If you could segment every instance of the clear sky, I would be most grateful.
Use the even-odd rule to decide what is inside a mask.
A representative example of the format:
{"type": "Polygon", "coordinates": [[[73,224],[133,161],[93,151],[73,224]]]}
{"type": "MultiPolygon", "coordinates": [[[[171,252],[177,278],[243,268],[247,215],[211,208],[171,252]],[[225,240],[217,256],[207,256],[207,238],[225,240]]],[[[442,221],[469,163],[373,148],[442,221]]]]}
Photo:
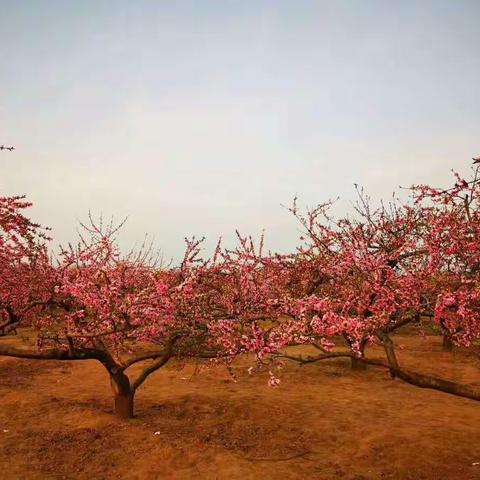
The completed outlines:
{"type": "Polygon", "coordinates": [[[167,258],[180,255],[184,235],[205,235],[212,241],[222,233],[229,241],[235,228],[257,235],[265,228],[269,247],[281,250],[291,249],[298,235],[296,224],[279,204],[288,204],[297,192],[301,205],[311,205],[340,195],[346,203],[354,197],[353,183],[360,183],[376,198],[388,196],[398,186],[421,182],[443,184],[450,180],[450,168],[466,171],[470,157],[480,153],[480,2],[476,0],[328,1],[278,0],[116,1],[12,1],[0,0],[0,143],[16,145],[16,152],[0,152],[0,191],[4,194],[26,194],[35,204],[32,217],[53,228],[54,237],[61,243],[74,237],[77,219],[84,219],[89,211],[119,218],[129,215],[122,240],[129,245],[148,231],[167,258]]]}

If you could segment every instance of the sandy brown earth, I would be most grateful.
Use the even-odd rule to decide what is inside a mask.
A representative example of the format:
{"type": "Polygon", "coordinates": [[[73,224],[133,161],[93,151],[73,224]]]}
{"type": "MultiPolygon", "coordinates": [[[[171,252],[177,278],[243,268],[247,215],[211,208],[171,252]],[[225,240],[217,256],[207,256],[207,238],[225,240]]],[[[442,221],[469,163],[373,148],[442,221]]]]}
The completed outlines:
{"type": "MultiPolygon", "coordinates": [[[[107,377],[102,367],[94,362],[42,362],[1,358],[0,363],[0,479],[313,479],[324,480],[343,479],[354,480],[387,479],[415,480],[434,479],[480,479],[480,440],[480,403],[412,386],[389,378],[387,372],[371,366],[366,372],[351,372],[346,361],[337,360],[309,366],[287,365],[283,374],[281,386],[276,389],[266,387],[266,374],[247,375],[247,358],[234,369],[239,378],[236,384],[222,366],[194,375],[194,364],[181,368],[173,362],[151,377],[137,395],[135,420],[119,421],[111,415],[111,398],[107,377]]],[[[461,352],[441,352],[439,337],[420,338],[402,337],[395,341],[405,346],[398,354],[404,366],[468,383],[480,384],[480,361],[461,352]]],[[[370,356],[380,356],[380,350],[368,352],[370,356]]]]}

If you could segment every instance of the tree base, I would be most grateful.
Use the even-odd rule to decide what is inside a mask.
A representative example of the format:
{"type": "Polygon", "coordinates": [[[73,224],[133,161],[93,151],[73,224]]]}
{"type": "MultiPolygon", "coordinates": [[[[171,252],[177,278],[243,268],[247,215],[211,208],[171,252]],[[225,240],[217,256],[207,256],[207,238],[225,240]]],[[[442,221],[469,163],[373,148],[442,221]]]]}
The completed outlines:
{"type": "Polygon", "coordinates": [[[114,395],[114,412],[117,417],[123,419],[131,419],[134,415],[134,394],[135,390],[131,388],[129,378],[121,371],[111,375],[111,385],[114,395]]]}
{"type": "Polygon", "coordinates": [[[362,360],[362,359],[355,357],[351,357],[351,370],[356,371],[362,371],[366,370],[367,366],[362,360]]]}
{"type": "Polygon", "coordinates": [[[443,337],[442,345],[442,349],[445,351],[453,351],[454,345],[454,344],[450,337],[449,337],[445,335],[443,337]]]}
{"type": "Polygon", "coordinates": [[[114,413],[116,417],[123,419],[129,419],[134,418],[134,399],[132,394],[128,395],[116,395],[114,398],[114,413]]]}

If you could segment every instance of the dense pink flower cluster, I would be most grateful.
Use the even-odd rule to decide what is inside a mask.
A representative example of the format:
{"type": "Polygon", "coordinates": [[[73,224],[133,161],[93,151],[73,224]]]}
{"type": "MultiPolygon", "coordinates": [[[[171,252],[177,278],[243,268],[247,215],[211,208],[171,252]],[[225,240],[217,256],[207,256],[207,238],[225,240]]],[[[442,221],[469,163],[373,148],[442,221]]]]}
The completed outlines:
{"type": "Polygon", "coordinates": [[[39,304],[46,300],[47,292],[46,286],[53,270],[48,258],[47,251],[44,244],[48,239],[46,231],[23,215],[23,211],[32,205],[20,197],[0,197],[0,335],[8,332],[13,329],[20,318],[31,319],[34,312],[38,310],[39,304]]]}
{"type": "Polygon", "coordinates": [[[440,189],[422,185],[415,188],[417,204],[422,205],[425,221],[428,225],[428,230],[425,236],[425,242],[428,249],[429,259],[428,266],[431,292],[433,297],[434,318],[449,334],[454,342],[467,346],[480,338],[480,192],[479,169],[475,168],[471,179],[464,179],[455,173],[455,183],[451,189],[440,189]]]}

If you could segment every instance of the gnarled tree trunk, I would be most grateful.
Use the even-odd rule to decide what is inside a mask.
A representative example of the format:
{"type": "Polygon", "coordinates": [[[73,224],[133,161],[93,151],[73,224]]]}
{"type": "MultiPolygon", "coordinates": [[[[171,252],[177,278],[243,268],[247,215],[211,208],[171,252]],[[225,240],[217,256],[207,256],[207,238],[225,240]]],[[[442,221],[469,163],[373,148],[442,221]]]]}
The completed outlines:
{"type": "Polygon", "coordinates": [[[362,361],[362,359],[361,357],[353,356],[351,358],[351,370],[356,371],[361,371],[366,369],[366,363],[362,361]]]}
{"type": "Polygon", "coordinates": [[[5,336],[11,333],[16,333],[16,327],[18,326],[20,319],[13,311],[10,307],[4,307],[4,315],[0,315],[0,336],[5,336]]]}
{"type": "Polygon", "coordinates": [[[442,347],[444,351],[452,351],[454,346],[453,340],[452,339],[451,334],[447,328],[446,328],[443,318],[440,322],[442,332],[443,336],[442,341],[442,347]]]}
{"type": "MultiPolygon", "coordinates": [[[[367,366],[366,362],[361,361],[364,356],[364,352],[366,344],[366,340],[362,340],[359,347],[358,352],[354,352],[354,355],[350,357],[351,359],[351,370],[356,371],[361,371],[366,370],[367,366]]],[[[353,352],[352,344],[349,340],[347,340],[352,350],[353,352]]]]}
{"type": "Polygon", "coordinates": [[[131,386],[128,376],[122,372],[118,372],[110,375],[111,385],[114,395],[114,414],[118,417],[124,419],[129,419],[134,417],[134,391],[131,386]]]}
{"type": "Polygon", "coordinates": [[[388,364],[390,368],[390,374],[393,379],[396,375],[395,371],[399,368],[399,366],[394,348],[394,343],[386,333],[380,331],[376,334],[381,341],[384,347],[385,352],[387,357],[388,364]]]}
{"type": "Polygon", "coordinates": [[[442,347],[444,351],[453,351],[454,344],[451,338],[448,334],[444,334],[443,336],[442,347]]]}

